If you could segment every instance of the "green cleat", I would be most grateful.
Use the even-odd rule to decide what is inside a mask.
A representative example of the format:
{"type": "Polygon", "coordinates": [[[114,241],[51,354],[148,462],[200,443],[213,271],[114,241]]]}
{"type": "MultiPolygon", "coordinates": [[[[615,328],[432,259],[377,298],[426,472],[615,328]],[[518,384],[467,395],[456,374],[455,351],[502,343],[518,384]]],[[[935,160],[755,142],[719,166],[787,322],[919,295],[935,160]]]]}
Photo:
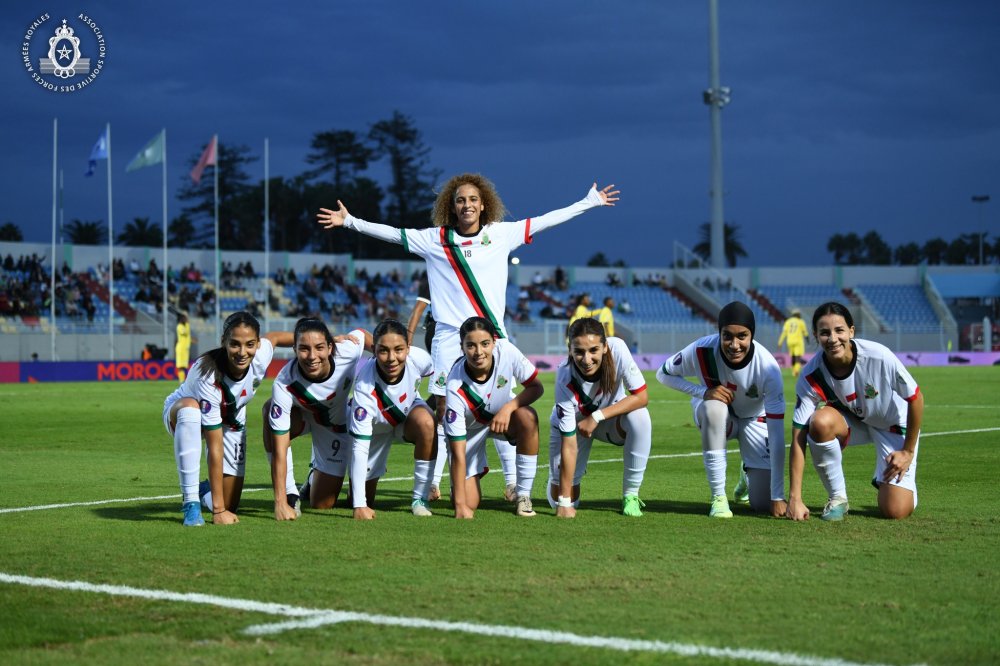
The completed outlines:
{"type": "Polygon", "coordinates": [[[411,511],[414,516],[421,517],[429,517],[433,515],[426,500],[421,499],[414,499],[411,503],[411,511]]]}
{"type": "Polygon", "coordinates": [[[627,495],[623,497],[623,507],[622,511],[623,515],[631,517],[640,517],[643,515],[641,509],[645,507],[645,503],[640,499],[638,495],[627,495]]]}
{"type": "Polygon", "coordinates": [[[749,484],[748,477],[744,469],[741,466],[739,481],[733,492],[735,504],[748,504],[750,499],[749,494],[749,484]]]}
{"type": "Polygon", "coordinates": [[[848,512],[849,506],[847,498],[841,497],[834,497],[827,502],[820,518],[825,521],[840,521],[844,519],[848,512]]]}
{"type": "Polygon", "coordinates": [[[725,495],[717,495],[712,498],[711,510],[710,508],[709,517],[714,518],[732,518],[733,514],[730,509],[728,501],[725,495]]]}

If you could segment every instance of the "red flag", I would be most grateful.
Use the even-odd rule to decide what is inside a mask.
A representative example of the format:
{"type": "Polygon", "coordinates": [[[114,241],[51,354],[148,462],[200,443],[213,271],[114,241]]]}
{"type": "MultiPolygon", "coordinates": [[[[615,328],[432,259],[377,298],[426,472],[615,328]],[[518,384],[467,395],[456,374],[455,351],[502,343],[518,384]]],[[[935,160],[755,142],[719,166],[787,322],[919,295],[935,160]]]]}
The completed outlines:
{"type": "Polygon", "coordinates": [[[197,163],[190,173],[192,180],[198,185],[205,167],[217,164],[217,136],[214,135],[197,163]]]}

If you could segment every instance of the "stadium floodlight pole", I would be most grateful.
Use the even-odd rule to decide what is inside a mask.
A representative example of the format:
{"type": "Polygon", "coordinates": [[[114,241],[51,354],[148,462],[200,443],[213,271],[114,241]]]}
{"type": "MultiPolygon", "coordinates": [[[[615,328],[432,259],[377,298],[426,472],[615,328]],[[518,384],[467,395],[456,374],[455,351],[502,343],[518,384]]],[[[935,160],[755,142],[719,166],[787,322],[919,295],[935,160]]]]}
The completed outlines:
{"type": "Polygon", "coordinates": [[[163,343],[164,349],[168,349],[168,272],[167,268],[168,262],[168,224],[167,191],[167,136],[166,129],[162,128],[162,213],[163,217],[162,228],[162,264],[161,268],[162,278],[162,309],[163,331],[163,343]]]}
{"type": "MultiPolygon", "coordinates": [[[[977,232],[977,234],[979,241],[979,265],[983,265],[984,261],[983,247],[985,232],[977,232]]],[[[974,195],[970,198],[972,202],[977,204],[984,204],[990,201],[990,195],[974,195]]],[[[981,205],[977,207],[978,209],[978,220],[979,228],[982,229],[982,215],[983,207],[981,205]]]]}
{"type": "Polygon", "coordinates": [[[115,357],[114,346],[114,325],[115,311],[113,265],[113,250],[114,242],[112,198],[112,149],[110,121],[106,128],[107,165],[108,189],[108,232],[109,266],[108,277],[110,310],[109,317],[109,360],[113,361],[115,357]]]}
{"type": "Polygon", "coordinates": [[[220,286],[221,258],[221,251],[219,243],[219,174],[221,159],[221,151],[217,133],[213,138],[217,153],[215,163],[213,167],[214,175],[214,229],[215,251],[215,316],[216,340],[221,340],[221,309],[220,286]]]}
{"type": "Polygon", "coordinates": [[[53,124],[53,175],[52,232],[51,255],[50,305],[51,329],[51,360],[56,362],[56,317],[55,304],[56,300],[55,293],[56,257],[56,227],[58,203],[57,176],[57,153],[58,119],[54,117],[53,124]]]}
{"type": "Polygon", "coordinates": [[[710,107],[711,133],[710,248],[710,265],[716,269],[725,267],[723,186],[721,110],[730,100],[730,88],[720,86],[718,35],[718,0],[709,0],[709,72],[710,86],[703,94],[703,102],[710,107]]]}

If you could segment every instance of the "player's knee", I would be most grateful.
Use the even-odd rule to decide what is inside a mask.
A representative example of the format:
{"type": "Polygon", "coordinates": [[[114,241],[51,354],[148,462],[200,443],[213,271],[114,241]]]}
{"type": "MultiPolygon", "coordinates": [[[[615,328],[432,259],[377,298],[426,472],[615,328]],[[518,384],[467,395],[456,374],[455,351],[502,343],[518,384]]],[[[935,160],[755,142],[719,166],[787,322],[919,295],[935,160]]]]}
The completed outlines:
{"type": "Polygon", "coordinates": [[[703,402],[702,406],[704,418],[707,423],[717,423],[724,422],[728,417],[728,405],[718,400],[710,399],[703,402]]]}
{"type": "Polygon", "coordinates": [[[826,407],[819,410],[812,415],[809,424],[809,435],[816,441],[828,441],[836,437],[838,426],[843,425],[843,417],[833,408],[826,407]]]}

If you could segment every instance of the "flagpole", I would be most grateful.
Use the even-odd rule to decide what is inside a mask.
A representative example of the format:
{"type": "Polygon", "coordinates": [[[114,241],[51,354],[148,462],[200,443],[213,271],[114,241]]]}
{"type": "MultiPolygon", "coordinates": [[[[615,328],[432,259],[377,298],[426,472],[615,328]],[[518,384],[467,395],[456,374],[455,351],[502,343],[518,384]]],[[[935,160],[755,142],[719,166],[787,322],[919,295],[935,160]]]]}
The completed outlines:
{"type": "Polygon", "coordinates": [[[167,196],[167,158],[166,129],[162,128],[162,212],[163,216],[162,229],[163,251],[161,271],[162,275],[162,295],[163,341],[164,349],[168,349],[168,263],[168,235],[167,196]]]}
{"type": "Polygon", "coordinates": [[[214,223],[215,245],[215,315],[216,339],[221,341],[221,309],[220,286],[221,258],[221,252],[219,244],[219,174],[221,159],[221,152],[217,133],[213,138],[216,153],[215,157],[214,172],[214,204],[215,218],[214,223]]]}
{"type": "Polygon", "coordinates": [[[269,228],[269,139],[265,136],[264,145],[264,287],[265,297],[264,310],[265,330],[270,330],[269,323],[269,307],[270,285],[269,258],[270,247],[269,228]]]}
{"type": "Polygon", "coordinates": [[[51,360],[56,362],[56,310],[55,306],[56,298],[55,294],[56,250],[56,240],[57,202],[58,193],[57,186],[57,150],[58,128],[58,119],[54,117],[53,128],[53,186],[52,222],[51,269],[50,300],[51,334],[51,360]]]}
{"type": "Polygon", "coordinates": [[[109,271],[108,275],[110,311],[109,318],[109,360],[114,360],[114,317],[115,313],[114,292],[113,261],[113,242],[114,238],[113,227],[112,192],[111,136],[111,127],[109,121],[106,128],[106,136],[108,191],[108,227],[109,271]]]}

